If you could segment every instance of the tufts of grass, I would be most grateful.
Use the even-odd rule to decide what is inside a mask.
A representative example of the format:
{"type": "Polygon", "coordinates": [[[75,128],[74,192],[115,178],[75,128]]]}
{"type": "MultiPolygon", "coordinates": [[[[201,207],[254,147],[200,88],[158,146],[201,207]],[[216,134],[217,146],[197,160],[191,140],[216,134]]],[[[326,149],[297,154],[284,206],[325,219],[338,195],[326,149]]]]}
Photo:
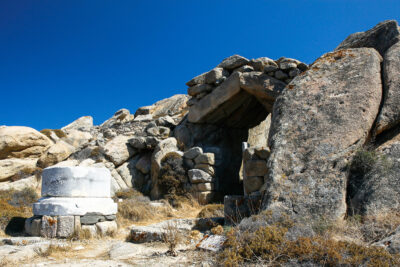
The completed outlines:
{"type": "Polygon", "coordinates": [[[287,240],[285,236],[288,231],[287,225],[280,222],[265,226],[261,226],[254,231],[241,231],[237,228],[233,228],[226,234],[227,238],[224,249],[219,256],[219,264],[227,266],[237,266],[249,263],[258,263],[265,264],[269,266],[280,266],[290,262],[305,263],[312,263],[324,266],[398,266],[400,263],[400,254],[392,254],[379,247],[371,247],[350,242],[334,240],[325,236],[301,237],[294,241],[287,240]]]}
{"type": "Polygon", "coordinates": [[[197,217],[199,218],[203,218],[220,217],[224,217],[224,205],[222,204],[208,204],[201,210],[197,217]]]}
{"type": "Polygon", "coordinates": [[[23,231],[23,225],[24,219],[32,216],[32,209],[31,205],[39,198],[34,189],[30,188],[26,188],[20,191],[10,190],[0,191],[0,229],[3,231],[8,230],[6,231],[9,235],[13,232],[19,232],[23,231]],[[9,225],[11,221],[18,222],[18,227],[14,227],[17,225],[9,225]]]}

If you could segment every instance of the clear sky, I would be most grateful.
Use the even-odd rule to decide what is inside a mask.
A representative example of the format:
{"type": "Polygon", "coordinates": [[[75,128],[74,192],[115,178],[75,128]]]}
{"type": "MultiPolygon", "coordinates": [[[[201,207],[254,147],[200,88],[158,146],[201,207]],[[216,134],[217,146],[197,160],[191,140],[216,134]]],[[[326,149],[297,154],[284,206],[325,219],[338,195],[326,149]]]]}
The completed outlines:
{"type": "Polygon", "coordinates": [[[324,53],[332,50],[351,33],[369,29],[379,22],[388,19],[400,20],[400,0],[370,0],[296,0],[292,1],[266,0],[158,0],[126,0],[45,0],[0,0],[0,88],[1,92],[0,115],[0,125],[23,125],[38,129],[49,128],[59,128],[84,115],[92,115],[96,124],[100,124],[121,108],[127,108],[133,113],[138,108],[179,93],[186,93],[185,82],[193,77],[214,67],[226,57],[237,53],[250,59],[264,56],[276,59],[282,56],[291,57],[310,63],[324,53]]]}

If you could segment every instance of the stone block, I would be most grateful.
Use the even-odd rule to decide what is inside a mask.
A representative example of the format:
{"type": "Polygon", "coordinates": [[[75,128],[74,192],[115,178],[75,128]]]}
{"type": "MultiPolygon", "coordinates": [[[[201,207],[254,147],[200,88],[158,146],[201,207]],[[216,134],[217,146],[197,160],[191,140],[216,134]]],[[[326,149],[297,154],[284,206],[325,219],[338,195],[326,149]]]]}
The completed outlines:
{"type": "Polygon", "coordinates": [[[44,169],[42,176],[42,197],[110,197],[111,195],[110,188],[111,174],[109,170],[105,168],[75,167],[52,167],[44,169]]]}
{"type": "Polygon", "coordinates": [[[214,167],[208,164],[197,164],[193,167],[196,169],[199,169],[204,171],[211,175],[212,176],[216,175],[215,174],[215,172],[214,167]]]}
{"type": "Polygon", "coordinates": [[[100,222],[96,223],[97,231],[100,236],[113,236],[117,231],[117,225],[116,221],[102,221],[104,222],[100,222]]]}
{"type": "Polygon", "coordinates": [[[74,231],[75,221],[74,216],[59,216],[57,219],[57,229],[56,236],[60,238],[65,238],[69,237],[73,235],[75,230],[74,231]]]}
{"type": "Polygon", "coordinates": [[[268,171],[267,162],[264,160],[252,160],[245,162],[245,163],[244,167],[246,176],[264,176],[267,172],[268,171]]]}
{"type": "Polygon", "coordinates": [[[213,179],[212,176],[205,172],[201,170],[197,169],[192,169],[188,171],[188,175],[191,183],[194,184],[199,183],[203,183],[212,182],[213,179]]]}
{"type": "Polygon", "coordinates": [[[203,153],[203,151],[201,147],[192,147],[192,148],[188,150],[184,153],[184,157],[188,159],[194,159],[198,156],[203,153]]]}
{"type": "Polygon", "coordinates": [[[33,213],[36,215],[66,216],[69,215],[84,215],[88,213],[95,213],[104,215],[117,214],[117,203],[114,203],[111,198],[76,198],[48,197],[39,199],[36,203],[33,204],[33,213]]]}
{"type": "Polygon", "coordinates": [[[80,217],[80,221],[82,225],[92,225],[97,223],[100,222],[106,221],[106,219],[104,215],[102,215],[95,213],[89,213],[80,217]]]}
{"type": "Polygon", "coordinates": [[[198,155],[195,159],[195,163],[198,164],[205,164],[214,165],[215,163],[215,155],[212,153],[205,153],[198,155]]]}
{"type": "Polygon", "coordinates": [[[56,217],[48,216],[43,216],[41,220],[40,232],[40,236],[48,238],[55,238],[57,233],[57,219],[56,217]]]}

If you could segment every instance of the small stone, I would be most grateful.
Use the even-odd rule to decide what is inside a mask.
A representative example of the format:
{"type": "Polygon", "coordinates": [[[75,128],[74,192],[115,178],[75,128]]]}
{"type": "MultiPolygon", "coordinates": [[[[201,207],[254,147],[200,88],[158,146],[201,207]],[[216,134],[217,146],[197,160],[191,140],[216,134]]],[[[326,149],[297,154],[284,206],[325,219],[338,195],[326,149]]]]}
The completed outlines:
{"type": "Polygon", "coordinates": [[[161,117],[156,120],[156,122],[157,126],[170,127],[176,126],[176,123],[172,117],[168,116],[163,116],[165,117],[161,117]]]}
{"type": "Polygon", "coordinates": [[[185,158],[184,161],[184,163],[188,170],[189,169],[193,169],[195,165],[193,160],[185,158]]]}
{"type": "Polygon", "coordinates": [[[205,77],[205,83],[208,84],[212,85],[215,84],[223,78],[229,75],[229,72],[223,69],[224,68],[217,67],[207,73],[205,77]]]}
{"type": "Polygon", "coordinates": [[[302,72],[303,72],[309,69],[308,65],[302,62],[300,62],[297,66],[298,69],[302,72]]]}
{"type": "Polygon", "coordinates": [[[224,235],[210,235],[212,236],[208,236],[200,241],[199,244],[196,245],[197,248],[210,251],[216,252],[220,251],[223,247],[225,242],[227,239],[224,235]]]}
{"type": "Polygon", "coordinates": [[[254,71],[254,68],[253,67],[248,65],[243,65],[245,66],[242,66],[233,70],[233,72],[239,72],[241,73],[254,71]]]}
{"type": "Polygon", "coordinates": [[[32,235],[31,232],[32,234],[31,225],[32,227],[32,222],[34,218],[35,217],[29,217],[31,218],[27,218],[25,221],[25,227],[24,225],[25,233],[28,235],[32,235]]]}
{"type": "Polygon", "coordinates": [[[193,167],[196,169],[199,169],[204,171],[211,175],[212,176],[214,176],[215,172],[214,168],[211,165],[207,164],[197,164],[193,167]]]}
{"type": "Polygon", "coordinates": [[[188,175],[191,183],[193,184],[200,183],[205,183],[210,182],[213,180],[211,176],[207,173],[201,170],[197,169],[192,169],[188,171],[188,175]]]}
{"type": "Polygon", "coordinates": [[[289,71],[289,77],[293,78],[299,74],[300,72],[301,71],[297,68],[295,68],[289,71]]]}
{"type": "Polygon", "coordinates": [[[40,232],[40,236],[48,238],[54,238],[56,237],[57,229],[57,218],[55,217],[47,216],[43,216],[41,222],[40,232]]]}
{"type": "Polygon", "coordinates": [[[214,183],[197,183],[199,184],[194,184],[193,187],[195,190],[195,191],[199,192],[208,191],[213,191],[214,189],[214,183]]]}
{"type": "Polygon", "coordinates": [[[195,77],[185,84],[190,87],[194,86],[198,84],[204,84],[205,82],[205,77],[207,73],[203,73],[195,77]]]}
{"type": "Polygon", "coordinates": [[[247,161],[244,167],[245,167],[245,172],[246,176],[264,176],[267,172],[268,171],[267,162],[264,160],[250,160],[252,161],[247,161]]]}
{"type": "Polygon", "coordinates": [[[145,137],[135,137],[129,140],[129,144],[134,148],[139,149],[145,149],[146,145],[146,141],[145,137]]]}
{"type": "Polygon", "coordinates": [[[214,165],[215,163],[215,155],[212,153],[205,153],[201,154],[195,158],[195,163],[198,164],[205,164],[214,165]]]}
{"type": "Polygon", "coordinates": [[[114,214],[110,215],[106,215],[104,216],[108,222],[109,221],[116,220],[116,215],[114,214]]]}
{"type": "Polygon", "coordinates": [[[65,238],[73,235],[74,231],[74,216],[58,216],[57,221],[57,234],[56,232],[57,237],[61,238],[65,238]]]}
{"type": "Polygon", "coordinates": [[[280,80],[284,80],[284,79],[288,78],[288,75],[284,72],[280,70],[276,71],[274,75],[275,77],[276,78],[280,80]]]}
{"type": "Polygon", "coordinates": [[[256,147],[254,150],[255,154],[260,158],[265,160],[269,158],[270,152],[271,151],[267,148],[262,147],[260,148],[261,147],[256,147]]]}
{"type": "Polygon", "coordinates": [[[232,70],[247,64],[249,63],[249,60],[241,56],[237,55],[233,55],[223,60],[218,66],[228,70],[232,70]]]}
{"type": "Polygon", "coordinates": [[[80,221],[82,225],[92,225],[97,223],[100,222],[106,221],[106,219],[104,215],[92,214],[87,214],[80,217],[80,221]]]}
{"type": "Polygon", "coordinates": [[[280,69],[286,70],[289,69],[295,68],[297,67],[296,63],[290,62],[281,62],[279,65],[280,69]]]}
{"type": "Polygon", "coordinates": [[[199,84],[188,88],[188,95],[192,96],[196,96],[203,93],[207,93],[212,91],[213,88],[214,87],[208,84],[199,84]]]}
{"type": "Polygon", "coordinates": [[[114,221],[106,221],[102,222],[96,223],[96,226],[99,234],[104,237],[105,236],[113,236],[117,231],[117,223],[114,221]]]}
{"type": "Polygon", "coordinates": [[[263,71],[264,73],[268,73],[268,74],[268,75],[273,76],[269,74],[271,71],[272,72],[274,72],[278,70],[279,68],[275,65],[268,65],[266,66],[265,66],[263,71]]]}
{"type": "Polygon", "coordinates": [[[166,127],[162,126],[154,126],[156,127],[151,127],[146,129],[146,131],[149,135],[163,139],[168,138],[170,133],[170,129],[166,127]]]}
{"type": "Polygon", "coordinates": [[[188,159],[194,159],[198,156],[203,153],[203,151],[201,147],[194,147],[188,150],[184,153],[184,157],[188,159]]]}

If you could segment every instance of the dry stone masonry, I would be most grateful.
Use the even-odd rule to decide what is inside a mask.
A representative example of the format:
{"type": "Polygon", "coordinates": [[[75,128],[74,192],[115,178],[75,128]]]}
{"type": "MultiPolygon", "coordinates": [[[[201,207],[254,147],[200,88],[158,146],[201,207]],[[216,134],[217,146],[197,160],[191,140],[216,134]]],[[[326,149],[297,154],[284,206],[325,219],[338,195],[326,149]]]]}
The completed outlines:
{"type": "Polygon", "coordinates": [[[42,181],[42,198],[38,202],[33,204],[33,209],[34,217],[26,220],[25,229],[27,233],[33,236],[42,236],[51,238],[58,237],[63,238],[71,236],[81,229],[86,229],[93,235],[103,235],[115,231],[117,227],[115,220],[117,211],[117,204],[110,198],[111,173],[105,168],[73,167],[51,167],[43,170],[42,181]]]}

